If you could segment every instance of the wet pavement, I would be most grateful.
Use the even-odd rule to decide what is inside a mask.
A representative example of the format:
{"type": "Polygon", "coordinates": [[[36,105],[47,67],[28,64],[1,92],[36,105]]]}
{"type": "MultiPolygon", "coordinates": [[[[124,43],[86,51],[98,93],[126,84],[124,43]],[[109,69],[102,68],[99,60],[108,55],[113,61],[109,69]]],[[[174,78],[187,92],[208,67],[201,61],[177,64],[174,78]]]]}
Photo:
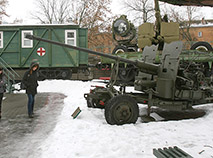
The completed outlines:
{"type": "Polygon", "coordinates": [[[0,121],[0,158],[23,158],[38,157],[40,153],[39,146],[43,139],[47,137],[54,128],[56,124],[57,115],[59,116],[63,108],[63,104],[65,96],[59,93],[40,93],[36,95],[34,109],[34,118],[29,118],[27,112],[27,98],[26,94],[5,94],[4,98],[2,105],[2,118],[0,121]]]}

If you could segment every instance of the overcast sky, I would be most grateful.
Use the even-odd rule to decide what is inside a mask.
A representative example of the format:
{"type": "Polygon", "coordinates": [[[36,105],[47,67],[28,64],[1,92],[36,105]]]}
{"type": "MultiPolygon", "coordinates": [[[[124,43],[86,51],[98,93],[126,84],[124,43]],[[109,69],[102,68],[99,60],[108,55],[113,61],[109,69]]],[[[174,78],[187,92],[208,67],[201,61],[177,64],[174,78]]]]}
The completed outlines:
{"type": "Polygon", "coordinates": [[[30,21],[30,13],[32,9],[33,11],[34,7],[34,0],[8,0],[9,3],[6,9],[6,13],[11,17],[5,17],[4,16],[3,21],[10,22],[14,21],[14,19],[22,19],[28,21],[30,21]]]}
{"type": "MultiPolygon", "coordinates": [[[[32,21],[30,14],[33,11],[31,10],[35,10],[35,0],[8,0],[9,2],[8,6],[6,11],[9,16],[10,14],[10,17],[4,17],[3,20],[5,22],[11,22],[15,19],[23,19],[24,21],[24,23],[35,23],[35,21],[32,21]]],[[[205,19],[213,19],[213,8],[209,7],[203,7],[199,10],[201,10],[199,14],[200,14],[203,16],[205,16],[205,19]]],[[[119,3],[120,0],[111,0],[113,1],[112,6],[112,10],[114,14],[125,14],[124,10],[122,10],[121,6],[119,3]]]]}

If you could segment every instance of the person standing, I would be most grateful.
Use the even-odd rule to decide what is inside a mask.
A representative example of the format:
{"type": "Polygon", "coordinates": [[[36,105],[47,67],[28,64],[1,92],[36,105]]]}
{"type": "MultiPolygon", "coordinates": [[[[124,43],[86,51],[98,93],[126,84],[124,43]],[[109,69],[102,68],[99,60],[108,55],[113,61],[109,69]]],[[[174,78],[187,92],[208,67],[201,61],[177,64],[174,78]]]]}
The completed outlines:
{"type": "Polygon", "coordinates": [[[28,110],[28,114],[29,118],[33,118],[33,114],[34,106],[35,96],[37,93],[38,81],[37,76],[37,72],[39,68],[39,62],[38,64],[37,60],[34,60],[31,64],[29,70],[25,72],[22,82],[25,85],[26,89],[26,93],[28,97],[28,106],[27,104],[28,110]]]}
{"type": "Polygon", "coordinates": [[[3,96],[6,89],[6,77],[3,73],[3,70],[0,66],[0,118],[1,120],[1,116],[2,112],[1,114],[2,102],[3,96]]]}

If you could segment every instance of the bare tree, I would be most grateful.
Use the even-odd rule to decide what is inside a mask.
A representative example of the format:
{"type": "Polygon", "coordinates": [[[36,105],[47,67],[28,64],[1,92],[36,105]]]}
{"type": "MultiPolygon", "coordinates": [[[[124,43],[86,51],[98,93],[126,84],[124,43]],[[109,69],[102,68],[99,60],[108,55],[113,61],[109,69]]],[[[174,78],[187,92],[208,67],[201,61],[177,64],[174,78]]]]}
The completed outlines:
{"type": "MultiPolygon", "coordinates": [[[[105,41],[103,40],[97,40],[97,36],[101,37],[100,33],[106,32],[110,32],[111,27],[112,23],[113,17],[111,17],[111,11],[109,7],[111,3],[111,0],[75,0],[71,7],[74,9],[71,9],[72,13],[70,15],[70,19],[72,19],[72,23],[73,22],[77,24],[81,27],[85,27],[88,28],[88,37],[89,47],[94,47],[100,45],[104,44],[99,42],[103,42],[105,41]]],[[[111,39],[111,34],[104,34],[106,35],[101,38],[106,38],[105,40],[107,40],[111,39]]]]}
{"type": "Polygon", "coordinates": [[[187,22],[183,23],[183,26],[181,30],[181,33],[184,39],[185,37],[186,41],[192,41],[197,40],[191,35],[190,30],[191,26],[193,22],[194,19],[195,21],[196,17],[195,15],[194,17],[194,13],[198,10],[196,9],[198,8],[189,6],[187,8],[187,22]]]}
{"type": "MultiPolygon", "coordinates": [[[[75,3],[72,4],[72,8],[74,9],[71,9],[72,13],[70,14],[70,18],[71,18],[73,22],[81,26],[82,27],[86,27],[89,29],[93,28],[97,26],[103,25],[109,23],[109,22],[111,11],[109,8],[109,6],[111,2],[111,0],[74,0],[75,3]]],[[[99,27],[99,30],[103,29],[101,28],[103,27],[99,27]]]]}
{"type": "Polygon", "coordinates": [[[134,21],[137,20],[141,21],[140,23],[148,22],[149,21],[153,18],[154,14],[152,13],[154,13],[154,9],[152,1],[148,0],[136,0],[128,1],[130,0],[127,0],[123,1],[124,8],[125,7],[127,10],[127,12],[131,13],[133,17],[134,15],[134,21]],[[142,21],[140,19],[144,20],[142,21]]]}
{"type": "Polygon", "coordinates": [[[12,24],[19,24],[23,23],[23,19],[19,19],[17,18],[13,20],[12,24]]]}
{"type": "MultiPolygon", "coordinates": [[[[33,14],[33,17],[37,19],[42,23],[49,23],[51,24],[56,21],[59,23],[71,22],[78,25],[82,27],[88,28],[88,39],[89,47],[94,47],[98,45],[100,45],[101,40],[97,40],[97,36],[101,37],[100,33],[105,31],[110,32],[111,25],[112,23],[111,12],[110,8],[111,0],[71,0],[73,1],[67,0],[37,0],[36,6],[40,9],[37,11],[38,12],[33,14]]],[[[108,40],[107,36],[104,36],[105,39],[108,40]]],[[[111,34],[107,34],[108,36],[111,34]]]]}
{"type": "Polygon", "coordinates": [[[7,15],[5,10],[8,3],[8,1],[6,0],[0,0],[0,18],[2,18],[2,16],[9,16],[7,15]]]}
{"type": "Polygon", "coordinates": [[[176,9],[178,8],[172,7],[171,8],[166,10],[167,11],[163,11],[169,13],[168,16],[168,18],[172,21],[180,23],[184,21],[184,19],[183,15],[181,15],[179,10],[176,9]]]}
{"type": "Polygon", "coordinates": [[[69,14],[70,1],[68,0],[37,0],[36,3],[36,5],[38,9],[36,12],[32,13],[32,17],[35,19],[39,20],[40,22],[44,24],[47,23],[51,24],[55,22],[60,24],[65,22],[69,14]]]}

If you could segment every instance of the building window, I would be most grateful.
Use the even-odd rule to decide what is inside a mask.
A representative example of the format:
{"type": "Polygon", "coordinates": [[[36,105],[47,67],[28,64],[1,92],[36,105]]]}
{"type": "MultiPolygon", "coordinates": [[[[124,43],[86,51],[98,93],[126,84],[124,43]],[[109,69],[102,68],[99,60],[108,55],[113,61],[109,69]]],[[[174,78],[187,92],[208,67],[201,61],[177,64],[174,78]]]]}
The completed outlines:
{"type": "Polygon", "coordinates": [[[65,44],[67,44],[71,45],[76,46],[76,30],[65,30],[65,44]]]}
{"type": "Polygon", "coordinates": [[[31,30],[25,30],[27,31],[22,31],[22,48],[32,48],[33,46],[33,40],[31,40],[24,37],[29,34],[32,35],[33,35],[33,31],[31,30]]]}
{"type": "Polygon", "coordinates": [[[0,32],[0,48],[3,48],[3,32],[0,32]]]}
{"type": "Polygon", "coordinates": [[[202,37],[202,32],[198,32],[198,37],[202,37]]]}

